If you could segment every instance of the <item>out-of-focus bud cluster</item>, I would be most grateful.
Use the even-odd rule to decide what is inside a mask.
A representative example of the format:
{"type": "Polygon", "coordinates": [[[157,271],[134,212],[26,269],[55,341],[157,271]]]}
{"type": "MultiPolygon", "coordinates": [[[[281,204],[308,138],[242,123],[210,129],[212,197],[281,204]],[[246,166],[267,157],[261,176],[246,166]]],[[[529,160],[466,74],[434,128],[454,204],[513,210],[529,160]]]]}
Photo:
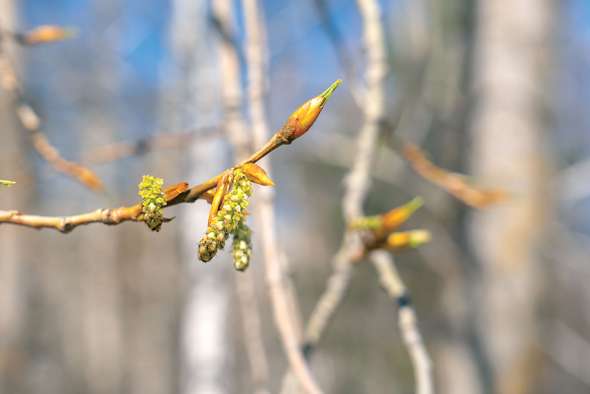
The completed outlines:
{"type": "Polygon", "coordinates": [[[380,248],[395,251],[411,248],[415,248],[426,243],[430,240],[430,233],[425,230],[416,230],[397,232],[394,231],[407,221],[413,214],[418,209],[423,205],[423,200],[419,197],[416,198],[401,206],[379,215],[359,218],[349,223],[349,228],[353,230],[362,231],[365,233],[365,245],[368,250],[380,248]]]}
{"type": "Polygon", "coordinates": [[[164,193],[162,190],[163,183],[163,179],[148,175],[144,175],[138,186],[139,190],[138,194],[142,199],[142,219],[152,231],[159,231],[164,220],[162,208],[167,205],[164,193]]]}
{"type": "MultiPolygon", "coordinates": [[[[250,181],[244,172],[239,168],[233,170],[231,175],[218,184],[218,190],[223,190],[229,182],[229,192],[222,196],[218,210],[213,212],[206,234],[200,239],[198,251],[200,260],[204,262],[208,262],[216,255],[217,251],[223,248],[228,237],[238,229],[238,225],[244,221],[246,216],[246,209],[249,203],[248,199],[252,192],[252,186],[250,181]]],[[[212,210],[218,209],[212,203],[212,210]]]]}

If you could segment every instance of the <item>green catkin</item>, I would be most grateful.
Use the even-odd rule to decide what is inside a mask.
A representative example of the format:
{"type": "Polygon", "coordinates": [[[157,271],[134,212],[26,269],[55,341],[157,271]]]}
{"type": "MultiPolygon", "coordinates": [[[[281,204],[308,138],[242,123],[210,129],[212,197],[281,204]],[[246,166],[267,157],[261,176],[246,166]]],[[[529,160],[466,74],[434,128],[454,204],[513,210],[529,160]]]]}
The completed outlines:
{"type": "Polygon", "coordinates": [[[234,233],[240,223],[245,219],[246,213],[246,209],[249,203],[248,199],[252,192],[252,188],[251,183],[241,169],[235,169],[233,172],[233,184],[231,190],[225,197],[222,205],[208,227],[206,233],[200,240],[198,250],[200,260],[204,262],[208,262],[214,257],[218,250],[223,249],[226,241],[230,234],[234,233]]]}
{"type": "Polygon", "coordinates": [[[144,175],[138,186],[139,190],[138,194],[142,199],[142,206],[143,220],[152,231],[159,231],[164,219],[162,208],[166,205],[165,195],[162,191],[163,179],[148,175],[144,175]]]}
{"type": "Polygon", "coordinates": [[[251,231],[244,221],[241,221],[233,234],[232,255],[234,263],[234,268],[239,271],[244,271],[248,268],[252,251],[251,238],[251,231]]]}

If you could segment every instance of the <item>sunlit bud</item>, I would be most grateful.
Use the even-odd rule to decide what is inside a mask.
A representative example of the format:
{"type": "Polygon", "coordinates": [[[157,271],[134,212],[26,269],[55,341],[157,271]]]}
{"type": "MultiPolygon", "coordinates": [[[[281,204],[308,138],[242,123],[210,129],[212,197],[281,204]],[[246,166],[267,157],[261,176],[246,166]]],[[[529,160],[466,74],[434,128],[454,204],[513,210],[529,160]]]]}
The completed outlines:
{"type": "Polygon", "coordinates": [[[398,227],[405,222],[411,217],[413,213],[423,205],[423,201],[421,197],[416,197],[404,205],[393,209],[386,213],[381,216],[381,226],[378,230],[383,233],[387,233],[393,230],[398,227]]]}
{"type": "Polygon", "coordinates": [[[30,31],[18,36],[19,40],[26,45],[37,45],[59,41],[61,41],[70,38],[76,34],[74,30],[51,25],[44,25],[35,28],[30,31]]]}
{"type": "Polygon", "coordinates": [[[386,245],[387,249],[396,251],[408,248],[416,248],[430,241],[432,235],[426,230],[412,230],[414,231],[401,232],[397,232],[390,234],[387,238],[386,245]]]}
{"type": "Polygon", "coordinates": [[[292,141],[305,133],[313,125],[323,108],[325,104],[337,87],[341,84],[342,80],[336,80],[331,86],[319,95],[307,101],[291,114],[285,123],[282,129],[286,138],[290,141],[292,141]]]}
{"type": "Polygon", "coordinates": [[[244,173],[250,181],[260,185],[267,186],[274,186],[274,182],[272,180],[268,175],[263,168],[254,163],[246,163],[241,167],[244,173]]]}
{"type": "Polygon", "coordinates": [[[16,182],[8,180],[4,180],[0,179],[0,185],[9,187],[15,184],[16,182]]]}

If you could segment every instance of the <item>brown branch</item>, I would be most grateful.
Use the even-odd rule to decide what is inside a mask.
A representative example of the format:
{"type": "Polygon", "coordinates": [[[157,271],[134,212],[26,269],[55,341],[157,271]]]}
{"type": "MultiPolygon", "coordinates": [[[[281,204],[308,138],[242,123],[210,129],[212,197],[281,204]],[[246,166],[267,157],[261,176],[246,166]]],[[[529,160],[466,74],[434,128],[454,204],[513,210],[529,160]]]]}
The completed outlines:
{"type": "Polygon", "coordinates": [[[486,189],[477,187],[468,183],[464,175],[447,171],[435,165],[429,160],[424,152],[414,144],[407,143],[404,147],[404,155],[415,171],[424,178],[447,191],[447,192],[471,207],[482,209],[506,200],[508,197],[506,192],[500,189],[486,189]]]}
{"type": "Polygon", "coordinates": [[[17,101],[17,116],[23,128],[29,132],[33,146],[43,159],[47,161],[55,170],[71,177],[92,190],[98,191],[103,189],[103,185],[100,179],[93,171],[86,167],[71,161],[64,159],[59,152],[49,141],[46,135],[42,132],[40,118],[30,104],[25,100],[21,82],[18,78],[17,74],[10,60],[3,49],[3,40],[6,38],[14,38],[14,35],[8,34],[0,29],[0,87],[11,93],[17,101]]]}
{"type": "MultiPolygon", "coordinates": [[[[95,211],[77,215],[60,217],[49,216],[26,215],[16,211],[1,211],[0,224],[5,223],[20,225],[38,229],[47,228],[54,229],[66,233],[81,225],[100,223],[108,225],[114,225],[129,221],[139,221],[141,213],[141,203],[130,206],[107,209],[100,209],[95,211]]],[[[172,198],[167,203],[166,208],[183,203],[192,203],[200,198],[207,199],[211,197],[206,193],[215,187],[223,172],[205,181],[196,185],[172,198]]],[[[251,162],[256,162],[269,153],[281,146],[291,142],[288,131],[281,129],[259,150],[248,158],[237,165],[238,166],[251,162]]]]}
{"type": "Polygon", "coordinates": [[[181,148],[189,146],[192,141],[197,138],[202,139],[210,138],[220,135],[220,130],[216,127],[206,127],[178,132],[160,132],[151,136],[132,141],[123,141],[110,144],[92,149],[83,155],[84,163],[99,164],[111,162],[133,156],[141,156],[151,152],[159,150],[181,148]]]}

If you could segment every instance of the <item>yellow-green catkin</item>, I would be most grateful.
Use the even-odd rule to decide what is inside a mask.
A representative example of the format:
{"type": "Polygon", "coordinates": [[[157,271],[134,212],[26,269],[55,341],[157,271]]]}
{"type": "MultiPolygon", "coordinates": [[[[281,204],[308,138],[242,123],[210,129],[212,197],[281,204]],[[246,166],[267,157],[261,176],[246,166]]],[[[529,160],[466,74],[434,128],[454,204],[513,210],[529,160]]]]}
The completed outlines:
{"type": "Polygon", "coordinates": [[[223,249],[225,242],[231,233],[234,233],[240,223],[245,217],[246,213],[246,209],[249,203],[248,199],[252,192],[252,187],[250,182],[242,170],[238,169],[233,171],[233,183],[230,192],[226,195],[220,208],[208,227],[206,233],[200,240],[198,249],[200,261],[207,262],[214,257],[218,250],[223,249]]]}
{"type": "Polygon", "coordinates": [[[163,183],[163,179],[148,175],[144,175],[138,186],[139,190],[138,194],[142,199],[142,204],[143,220],[152,231],[159,231],[164,219],[162,209],[166,204],[165,196],[162,190],[163,183]]]}
{"type": "Polygon", "coordinates": [[[234,263],[234,268],[239,271],[244,271],[248,268],[252,251],[251,238],[251,231],[244,221],[241,221],[233,234],[232,255],[234,263]]]}

